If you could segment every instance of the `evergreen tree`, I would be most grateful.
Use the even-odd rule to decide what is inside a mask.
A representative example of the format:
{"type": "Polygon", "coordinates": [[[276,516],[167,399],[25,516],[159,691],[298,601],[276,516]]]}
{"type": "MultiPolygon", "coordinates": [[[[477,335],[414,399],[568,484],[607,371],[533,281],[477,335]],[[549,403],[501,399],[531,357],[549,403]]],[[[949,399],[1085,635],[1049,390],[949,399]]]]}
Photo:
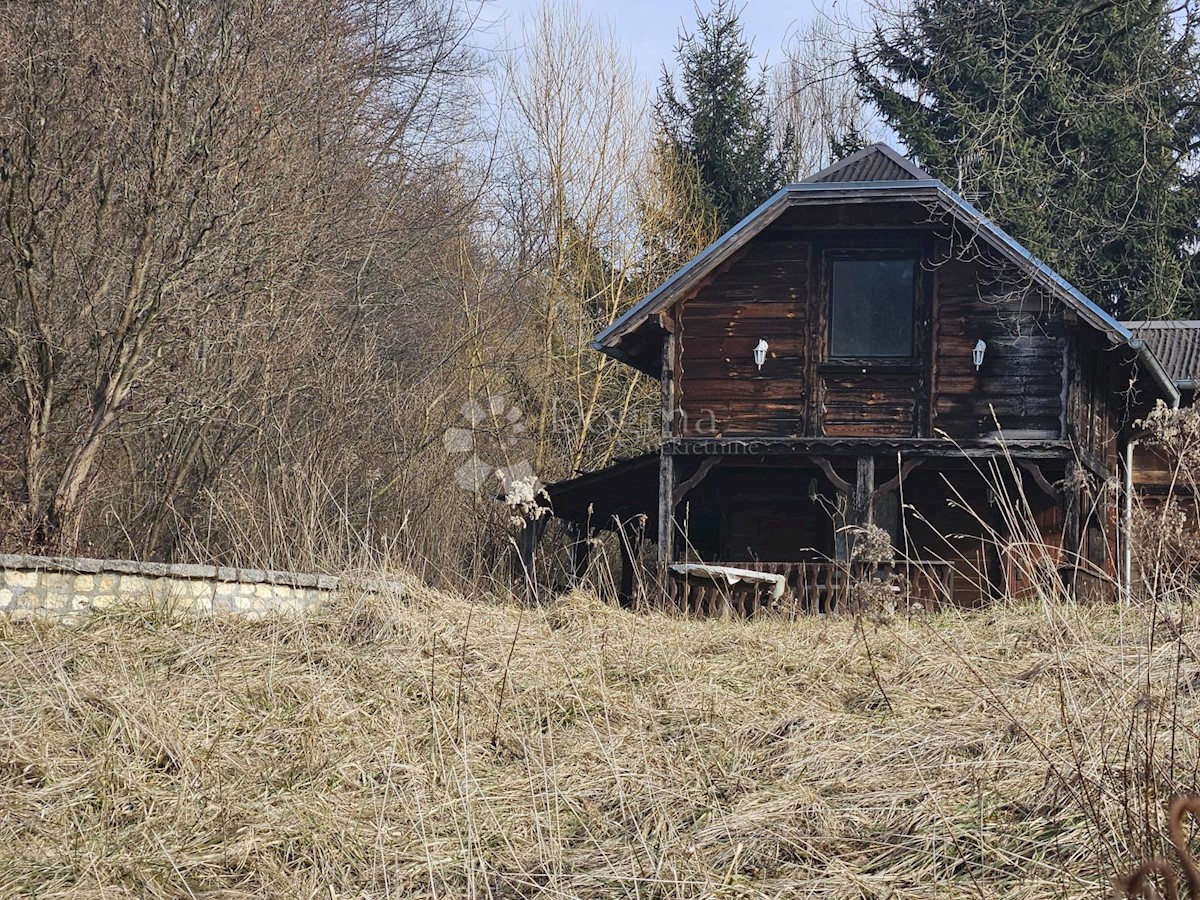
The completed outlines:
{"type": "Polygon", "coordinates": [[[868,144],[856,124],[851,123],[842,134],[833,134],[830,139],[830,155],[833,161],[839,161],[865,148],[868,144]]]}
{"type": "Polygon", "coordinates": [[[707,200],[713,207],[720,232],[728,229],[783,185],[794,141],[787,132],[777,147],[766,102],[767,80],[763,72],[754,80],[749,73],[753,53],[745,37],[733,0],[717,0],[708,14],[698,12],[697,32],[682,34],[677,51],[679,88],[665,66],[655,111],[657,125],[667,148],[678,156],[682,166],[695,168],[707,200]]]}
{"type": "Polygon", "coordinates": [[[1042,0],[914,0],[907,12],[891,15],[856,52],[856,75],[866,96],[928,171],[975,200],[989,215],[1098,303],[1125,316],[1195,315],[1198,307],[1195,262],[1200,204],[1196,149],[1200,144],[1200,71],[1192,22],[1174,19],[1166,0],[1042,0]]]}

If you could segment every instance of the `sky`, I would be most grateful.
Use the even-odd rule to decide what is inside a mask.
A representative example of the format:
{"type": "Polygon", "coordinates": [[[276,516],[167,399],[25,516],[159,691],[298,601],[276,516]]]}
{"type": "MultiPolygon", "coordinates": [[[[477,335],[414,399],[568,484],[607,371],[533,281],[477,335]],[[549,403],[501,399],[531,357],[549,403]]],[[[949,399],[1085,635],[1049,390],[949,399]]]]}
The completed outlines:
{"type": "MultiPolygon", "coordinates": [[[[633,53],[640,77],[656,84],[663,60],[673,61],[680,28],[685,25],[689,31],[694,30],[696,16],[694,0],[577,0],[582,10],[598,21],[606,21],[613,26],[618,38],[633,53]]],[[[781,49],[789,33],[820,15],[828,15],[838,20],[861,21],[870,0],[743,0],[740,6],[740,18],[759,62],[776,63],[784,59],[781,49]]],[[[485,16],[496,20],[494,28],[497,34],[519,34],[521,14],[540,5],[541,0],[494,0],[488,6],[485,16]]],[[[710,8],[711,0],[701,0],[702,9],[710,8]]]]}

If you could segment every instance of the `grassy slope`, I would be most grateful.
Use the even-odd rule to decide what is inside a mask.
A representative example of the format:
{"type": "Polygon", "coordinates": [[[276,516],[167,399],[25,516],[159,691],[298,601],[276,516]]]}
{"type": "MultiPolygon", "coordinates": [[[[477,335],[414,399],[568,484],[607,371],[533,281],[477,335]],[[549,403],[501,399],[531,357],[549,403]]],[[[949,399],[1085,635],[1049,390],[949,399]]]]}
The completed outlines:
{"type": "Polygon", "coordinates": [[[1200,629],[1160,619],[1153,643],[1146,614],[1109,608],[1017,608],[880,622],[708,623],[626,615],[576,594],[545,612],[477,604],[421,591],[401,604],[334,611],[306,622],[172,621],[150,614],[110,613],[76,626],[0,622],[0,895],[202,897],[979,897],[1105,896],[1111,877],[1156,841],[1161,805],[1169,790],[1194,786],[1200,742],[1200,629]]]}

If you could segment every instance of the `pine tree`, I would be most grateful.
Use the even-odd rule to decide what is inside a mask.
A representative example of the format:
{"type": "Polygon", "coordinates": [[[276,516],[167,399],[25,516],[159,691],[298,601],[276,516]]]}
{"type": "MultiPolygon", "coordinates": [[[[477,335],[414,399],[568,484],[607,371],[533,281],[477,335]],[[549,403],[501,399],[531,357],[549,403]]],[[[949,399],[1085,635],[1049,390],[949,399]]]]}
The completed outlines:
{"type": "Polygon", "coordinates": [[[864,92],[926,170],[973,198],[985,212],[1097,302],[1127,317],[1196,314],[1198,297],[1194,253],[1200,200],[1196,148],[1200,146],[1200,70],[1192,22],[1174,20],[1166,0],[1043,0],[915,0],[907,12],[893,15],[878,25],[869,41],[856,50],[856,75],[864,92]]]}
{"type": "Polygon", "coordinates": [[[750,70],[753,55],[732,0],[717,0],[708,14],[698,12],[697,32],[682,34],[677,51],[679,88],[665,66],[655,110],[656,122],[666,147],[678,155],[683,167],[695,167],[707,201],[713,206],[720,231],[724,231],[754,209],[784,183],[793,141],[787,132],[777,147],[766,102],[767,84],[765,73],[752,80],[750,70]]]}

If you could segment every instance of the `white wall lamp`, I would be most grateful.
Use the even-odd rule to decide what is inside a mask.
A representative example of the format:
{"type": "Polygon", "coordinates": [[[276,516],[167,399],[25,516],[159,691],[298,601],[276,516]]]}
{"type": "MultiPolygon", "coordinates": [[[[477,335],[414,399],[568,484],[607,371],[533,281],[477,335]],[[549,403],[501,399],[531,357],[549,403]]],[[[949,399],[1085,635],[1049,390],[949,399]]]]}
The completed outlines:
{"type": "Polygon", "coordinates": [[[983,339],[979,339],[974,347],[972,351],[972,358],[977,372],[983,363],[987,345],[983,339]]]}
{"type": "Polygon", "coordinates": [[[764,339],[760,339],[753,351],[753,357],[758,369],[761,370],[766,358],[768,347],[768,342],[764,339]]]}

